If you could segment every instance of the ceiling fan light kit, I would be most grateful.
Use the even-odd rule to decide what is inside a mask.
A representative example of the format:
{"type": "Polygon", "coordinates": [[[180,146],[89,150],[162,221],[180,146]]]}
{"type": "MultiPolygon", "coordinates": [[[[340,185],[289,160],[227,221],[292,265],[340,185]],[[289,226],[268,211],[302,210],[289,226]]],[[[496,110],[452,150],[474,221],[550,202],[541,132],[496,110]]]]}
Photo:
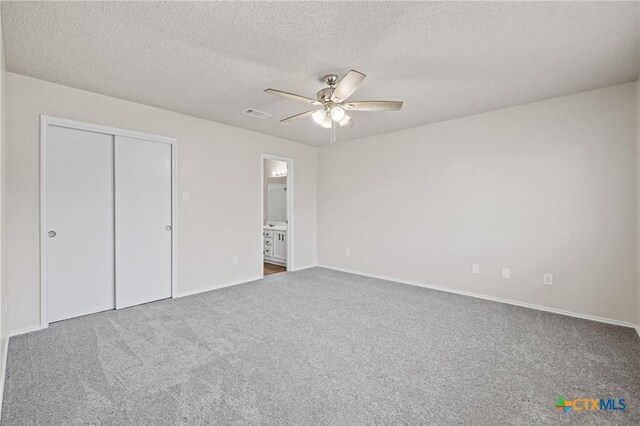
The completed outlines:
{"type": "Polygon", "coordinates": [[[331,109],[331,117],[333,121],[337,121],[338,122],[342,120],[344,118],[345,114],[344,109],[338,106],[334,105],[331,109]]]}
{"type": "Polygon", "coordinates": [[[329,86],[318,91],[315,99],[270,88],[264,90],[267,93],[291,99],[305,102],[320,108],[301,113],[282,119],[283,123],[311,116],[314,122],[324,128],[331,129],[331,143],[335,143],[335,133],[336,123],[341,127],[353,127],[353,121],[346,111],[384,111],[401,110],[403,102],[399,101],[359,101],[344,103],[360,86],[367,75],[351,69],[338,83],[339,76],[335,74],[326,74],[322,80],[329,86]]]}
{"type": "Polygon", "coordinates": [[[312,118],[317,124],[322,124],[327,116],[326,112],[324,109],[313,111],[312,118]]]}
{"type": "Polygon", "coordinates": [[[320,109],[313,112],[312,117],[313,121],[314,121],[322,127],[329,129],[332,127],[333,117],[329,114],[324,109],[320,109]]]}

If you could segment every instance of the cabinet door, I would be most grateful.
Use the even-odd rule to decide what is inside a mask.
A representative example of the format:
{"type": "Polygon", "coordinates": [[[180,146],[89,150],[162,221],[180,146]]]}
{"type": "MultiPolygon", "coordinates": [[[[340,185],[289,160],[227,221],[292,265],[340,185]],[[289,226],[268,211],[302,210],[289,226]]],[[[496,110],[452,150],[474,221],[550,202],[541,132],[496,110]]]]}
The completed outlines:
{"type": "Polygon", "coordinates": [[[287,257],[287,243],[286,238],[287,240],[287,235],[286,233],[282,233],[281,240],[279,241],[281,246],[280,253],[280,258],[284,261],[286,261],[287,257]]]}
{"type": "Polygon", "coordinates": [[[277,259],[281,258],[281,253],[280,255],[281,247],[281,233],[274,230],[273,235],[273,248],[272,257],[277,259]]]}
{"type": "Polygon", "coordinates": [[[282,232],[274,232],[273,251],[273,257],[280,260],[286,260],[286,233],[282,232]]]}

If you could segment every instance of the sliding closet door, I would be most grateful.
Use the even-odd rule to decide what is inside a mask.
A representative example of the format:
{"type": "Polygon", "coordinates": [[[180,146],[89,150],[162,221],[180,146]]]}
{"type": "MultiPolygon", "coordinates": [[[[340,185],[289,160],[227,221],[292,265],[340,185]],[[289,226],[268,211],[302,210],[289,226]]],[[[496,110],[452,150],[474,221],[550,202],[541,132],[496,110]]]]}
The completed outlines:
{"type": "Polygon", "coordinates": [[[49,125],[47,129],[46,154],[46,226],[43,244],[46,244],[47,310],[46,320],[51,322],[115,308],[114,289],[113,140],[111,135],[49,125]]]}
{"type": "Polygon", "coordinates": [[[172,230],[171,213],[172,173],[171,144],[116,136],[115,143],[115,194],[116,294],[116,307],[120,308],[171,297],[172,267],[172,230]]]}

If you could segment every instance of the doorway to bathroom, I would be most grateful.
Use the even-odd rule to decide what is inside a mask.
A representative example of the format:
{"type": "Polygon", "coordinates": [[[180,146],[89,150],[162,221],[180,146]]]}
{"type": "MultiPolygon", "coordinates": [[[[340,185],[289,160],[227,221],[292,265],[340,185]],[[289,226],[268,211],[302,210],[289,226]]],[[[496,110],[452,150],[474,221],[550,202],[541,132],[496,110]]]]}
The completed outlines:
{"type": "Polygon", "coordinates": [[[291,261],[293,253],[292,232],[293,162],[291,159],[263,154],[261,160],[262,171],[261,176],[262,209],[261,222],[262,241],[263,277],[291,270],[291,261]]]}

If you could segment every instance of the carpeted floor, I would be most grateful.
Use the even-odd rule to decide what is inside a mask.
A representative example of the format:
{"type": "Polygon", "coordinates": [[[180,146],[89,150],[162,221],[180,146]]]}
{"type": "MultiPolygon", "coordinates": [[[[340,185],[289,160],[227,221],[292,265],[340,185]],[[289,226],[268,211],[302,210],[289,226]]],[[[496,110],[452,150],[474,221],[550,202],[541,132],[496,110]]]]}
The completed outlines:
{"type": "Polygon", "coordinates": [[[174,300],[167,300],[117,311],[106,312],[52,324],[48,329],[10,339],[2,419],[2,425],[113,424],[272,424],[276,425],[357,424],[561,424],[565,423],[640,424],[640,339],[634,330],[318,268],[296,272],[276,274],[259,281],[174,300]],[[553,408],[559,396],[567,398],[625,398],[627,410],[614,412],[559,411],[553,408]]]}

